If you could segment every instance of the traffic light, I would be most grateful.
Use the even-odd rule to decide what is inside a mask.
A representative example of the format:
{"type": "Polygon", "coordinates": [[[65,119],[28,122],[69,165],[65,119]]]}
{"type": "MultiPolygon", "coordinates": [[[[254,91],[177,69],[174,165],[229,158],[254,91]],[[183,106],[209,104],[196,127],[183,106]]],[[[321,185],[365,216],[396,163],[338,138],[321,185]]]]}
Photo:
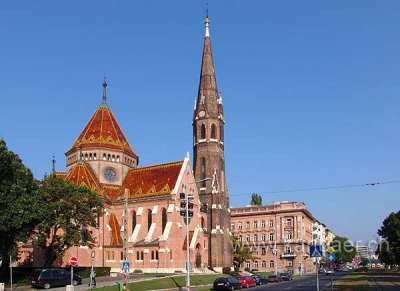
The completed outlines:
{"type": "MultiPolygon", "coordinates": [[[[186,217],[186,209],[188,212],[188,217],[193,217],[193,208],[194,210],[193,198],[191,197],[187,197],[186,199],[186,194],[184,193],[180,193],[180,215],[184,217],[186,217]]],[[[185,221],[186,223],[186,220],[185,221]]]]}
{"type": "Polygon", "coordinates": [[[180,215],[184,217],[186,217],[186,194],[184,193],[180,193],[180,215]]]}
{"type": "Polygon", "coordinates": [[[194,207],[193,202],[193,198],[188,198],[188,215],[189,217],[193,217],[193,205],[194,207]]]}

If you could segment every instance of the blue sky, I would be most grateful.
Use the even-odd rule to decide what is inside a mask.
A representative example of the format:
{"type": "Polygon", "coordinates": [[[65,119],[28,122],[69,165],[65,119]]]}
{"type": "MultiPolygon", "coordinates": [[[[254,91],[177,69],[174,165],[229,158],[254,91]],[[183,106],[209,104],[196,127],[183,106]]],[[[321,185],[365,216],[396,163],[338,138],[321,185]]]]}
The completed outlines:
{"type": "MultiPolygon", "coordinates": [[[[233,207],[249,204],[251,193],[399,180],[400,160],[399,147],[400,101],[400,1],[394,1],[221,1],[210,0],[211,34],[218,85],[224,100],[226,123],[226,162],[228,185],[233,207]]],[[[191,121],[194,98],[197,92],[204,32],[205,1],[27,1],[4,1],[0,11],[0,134],[38,178],[51,171],[52,153],[56,154],[57,170],[65,170],[65,152],[72,144],[101,101],[103,74],[108,73],[108,102],[132,146],[140,157],[141,166],[183,159],[187,151],[192,152],[191,121]]],[[[373,237],[385,217],[400,206],[399,183],[376,186],[263,194],[264,203],[286,200],[304,201],[313,214],[338,234],[365,241],[373,237]]]]}

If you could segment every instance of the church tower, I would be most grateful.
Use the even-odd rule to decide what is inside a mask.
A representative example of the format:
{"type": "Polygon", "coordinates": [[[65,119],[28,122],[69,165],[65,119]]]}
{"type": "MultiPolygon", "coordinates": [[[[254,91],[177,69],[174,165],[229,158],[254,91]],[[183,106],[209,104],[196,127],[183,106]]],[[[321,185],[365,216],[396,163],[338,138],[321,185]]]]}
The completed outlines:
{"type": "Polygon", "coordinates": [[[79,163],[83,163],[88,164],[100,183],[115,186],[121,186],[129,170],[137,167],[139,158],[133,150],[126,138],[112,112],[107,102],[107,84],[105,78],[102,87],[103,85],[103,93],[102,102],[72,146],[66,153],[67,161],[67,172],[69,172],[79,163]]]}
{"type": "Polygon", "coordinates": [[[230,235],[230,222],[229,195],[227,189],[225,177],[224,142],[224,118],[222,98],[218,91],[215,73],[212,53],[209,27],[210,21],[207,14],[205,22],[205,35],[199,87],[193,115],[193,141],[194,171],[196,180],[203,180],[210,177],[211,181],[203,181],[197,184],[200,196],[201,203],[207,206],[207,229],[209,236],[209,261],[210,267],[220,270],[223,267],[232,266],[232,245],[230,235]]]}

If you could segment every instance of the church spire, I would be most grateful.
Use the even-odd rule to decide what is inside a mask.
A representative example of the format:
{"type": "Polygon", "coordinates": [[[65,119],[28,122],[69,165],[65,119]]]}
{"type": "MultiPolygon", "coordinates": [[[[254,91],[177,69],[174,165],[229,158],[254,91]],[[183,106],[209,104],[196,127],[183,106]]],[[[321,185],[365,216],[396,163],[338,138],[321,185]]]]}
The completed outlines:
{"type": "Polygon", "coordinates": [[[106,81],[106,76],[104,76],[104,80],[102,85],[103,87],[103,93],[102,102],[105,103],[106,103],[107,96],[106,95],[107,82],[106,81]]]}
{"type": "Polygon", "coordinates": [[[222,103],[219,96],[218,91],[211,46],[210,29],[210,20],[207,13],[205,20],[205,34],[203,51],[202,58],[200,78],[199,86],[195,109],[194,114],[194,119],[200,112],[200,116],[204,114],[208,116],[217,117],[222,114],[222,103]]]}

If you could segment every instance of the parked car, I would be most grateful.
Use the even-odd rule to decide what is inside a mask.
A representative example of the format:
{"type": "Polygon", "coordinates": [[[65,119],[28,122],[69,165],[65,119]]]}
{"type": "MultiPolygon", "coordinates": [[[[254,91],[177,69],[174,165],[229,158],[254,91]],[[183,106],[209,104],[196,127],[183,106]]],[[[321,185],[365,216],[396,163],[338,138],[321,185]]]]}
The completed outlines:
{"type": "Polygon", "coordinates": [[[280,275],[280,274],[275,275],[274,273],[273,275],[269,275],[267,279],[269,283],[270,282],[281,282],[282,280],[281,276],[280,275]]]}
{"type": "Polygon", "coordinates": [[[283,281],[289,281],[293,279],[291,272],[287,272],[285,273],[281,273],[280,275],[283,281]]]}
{"type": "Polygon", "coordinates": [[[237,278],[233,277],[229,277],[227,278],[218,278],[214,281],[213,286],[213,290],[233,290],[242,289],[242,285],[240,281],[237,278]]]}
{"type": "Polygon", "coordinates": [[[260,274],[256,274],[252,276],[256,281],[256,285],[261,285],[266,284],[268,283],[267,279],[262,275],[260,274]]]}
{"type": "MultiPolygon", "coordinates": [[[[34,271],[34,275],[31,281],[32,287],[48,289],[52,287],[61,286],[65,286],[71,284],[71,273],[65,270],[61,269],[37,269],[34,271]]],[[[82,283],[82,277],[78,275],[74,274],[73,277],[72,284],[75,286],[82,283]]]]}
{"type": "Polygon", "coordinates": [[[235,277],[241,282],[243,288],[255,287],[256,285],[256,281],[253,277],[249,276],[237,276],[239,277],[235,277]]]}

